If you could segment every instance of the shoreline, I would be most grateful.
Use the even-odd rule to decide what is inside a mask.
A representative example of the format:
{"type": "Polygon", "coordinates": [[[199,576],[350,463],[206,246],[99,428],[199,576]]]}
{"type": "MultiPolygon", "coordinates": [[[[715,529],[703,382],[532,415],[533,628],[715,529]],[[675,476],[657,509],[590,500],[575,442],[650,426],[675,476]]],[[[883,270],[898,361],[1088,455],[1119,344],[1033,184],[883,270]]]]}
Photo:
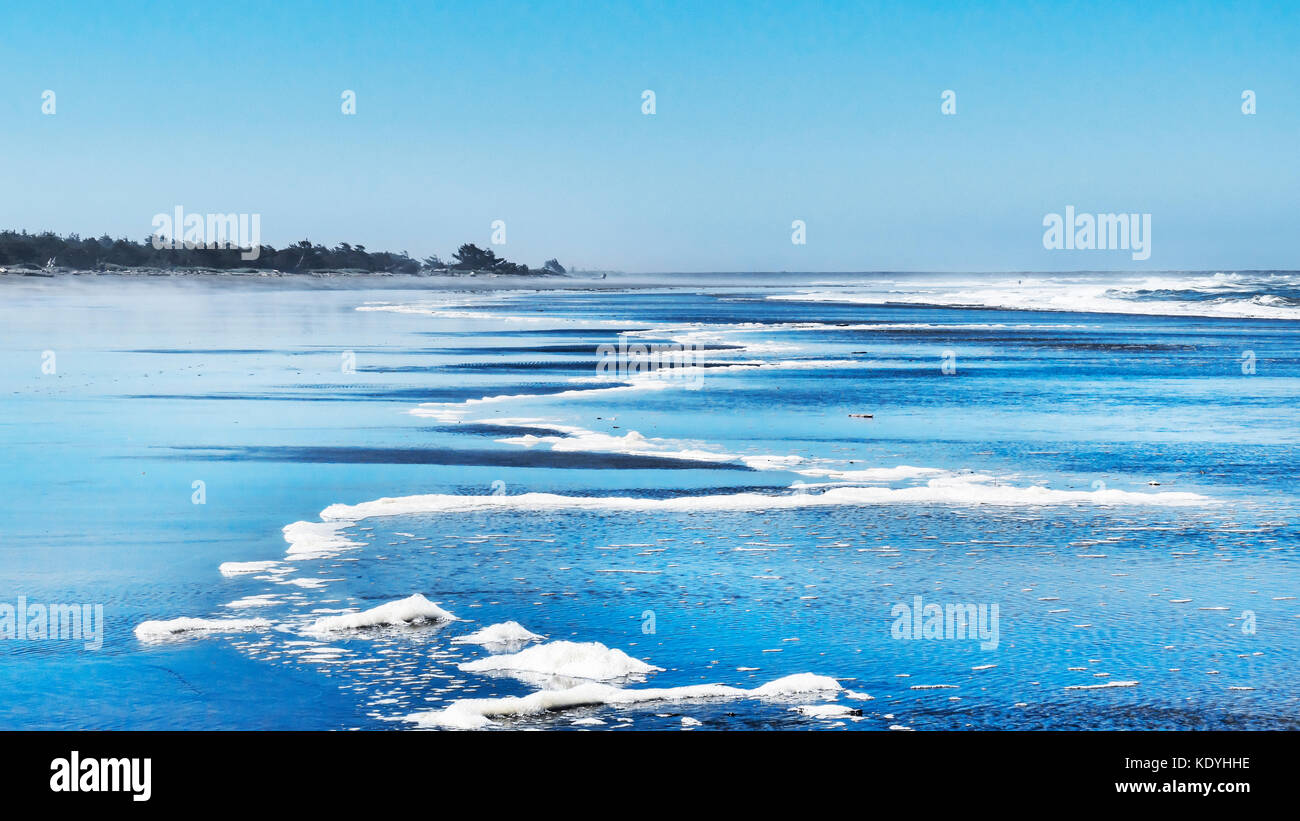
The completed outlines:
{"type": "MultiPolygon", "coordinates": [[[[384,291],[445,293],[649,291],[680,288],[757,291],[816,289],[845,294],[844,298],[826,298],[816,292],[764,297],[795,302],[817,302],[828,308],[919,308],[1060,315],[1071,314],[1277,322],[1300,322],[1291,285],[1283,283],[1284,297],[1264,293],[1267,299],[1286,298],[1287,304],[1249,304],[1237,312],[1216,307],[1220,299],[1255,302],[1237,290],[1227,289],[1208,302],[1194,297],[1205,292],[1192,287],[1193,296],[1183,300],[1129,300],[1122,294],[1099,305],[1087,288],[1120,286],[1120,292],[1151,286],[1148,273],[1128,273],[1127,277],[1147,277],[1137,282],[1071,283],[1077,273],[1033,273],[1026,290],[1061,288],[1085,288],[1084,299],[1076,305],[1039,300],[982,300],[965,294],[936,291],[932,300],[915,298],[930,288],[965,289],[1016,289],[1002,272],[971,272],[960,275],[964,281],[946,282],[951,274],[936,272],[684,272],[630,273],[609,271],[530,274],[428,272],[424,273],[367,272],[356,269],[325,269],[303,272],[274,270],[146,267],[105,270],[62,268],[17,271],[0,266],[0,286],[28,290],[123,287],[224,290],[347,291],[384,291]],[[854,299],[854,288],[869,288],[874,298],[854,299]],[[898,292],[919,289],[912,298],[898,298],[898,292]]],[[[1177,271],[1167,273],[1190,280],[1225,276],[1218,272],[1177,271]]],[[[1107,273],[1086,276],[1123,278],[1126,274],[1107,273]]],[[[1233,272],[1228,279],[1251,276],[1249,272],[1233,272]]],[[[1265,272],[1266,278],[1289,275],[1285,272],[1265,272]]]]}
{"type": "MultiPolygon", "coordinates": [[[[599,287],[607,282],[595,275],[551,274],[512,275],[483,272],[460,274],[415,274],[337,270],[291,272],[274,270],[240,271],[205,269],[176,269],[142,268],[115,270],[56,269],[52,270],[7,270],[0,267],[0,283],[24,283],[159,282],[213,286],[227,285],[281,287],[287,286],[307,289],[484,290],[555,290],[571,287],[580,288],[599,287]]],[[[608,287],[628,287],[625,283],[615,286],[611,283],[608,287]]]]}

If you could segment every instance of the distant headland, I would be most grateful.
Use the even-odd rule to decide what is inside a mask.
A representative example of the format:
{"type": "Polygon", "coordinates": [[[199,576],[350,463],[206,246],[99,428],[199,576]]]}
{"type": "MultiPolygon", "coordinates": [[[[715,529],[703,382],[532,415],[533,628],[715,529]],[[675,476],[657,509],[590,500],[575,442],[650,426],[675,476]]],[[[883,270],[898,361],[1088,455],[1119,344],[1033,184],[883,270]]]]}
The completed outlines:
{"type": "Polygon", "coordinates": [[[306,239],[279,249],[260,243],[255,252],[231,244],[171,243],[150,236],[142,242],[106,236],[84,239],[75,233],[63,237],[53,232],[31,233],[8,230],[0,232],[0,274],[47,276],[72,271],[115,273],[222,273],[266,276],[303,274],[308,275],[505,276],[566,276],[569,271],[554,258],[536,268],[507,260],[472,243],[464,243],[444,262],[437,254],[421,259],[412,258],[406,252],[370,251],[365,246],[340,243],[330,248],[306,239]]]}

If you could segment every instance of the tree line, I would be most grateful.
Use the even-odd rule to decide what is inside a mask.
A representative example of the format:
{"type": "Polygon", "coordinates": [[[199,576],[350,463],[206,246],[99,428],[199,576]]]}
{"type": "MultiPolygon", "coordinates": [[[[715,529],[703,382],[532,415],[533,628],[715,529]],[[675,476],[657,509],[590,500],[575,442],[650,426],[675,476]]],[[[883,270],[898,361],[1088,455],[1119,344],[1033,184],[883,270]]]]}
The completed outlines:
{"type": "Polygon", "coordinates": [[[74,233],[63,237],[53,232],[32,233],[9,230],[0,231],[0,265],[42,269],[54,267],[83,270],[109,270],[125,268],[196,268],[222,270],[272,270],[285,272],[338,271],[403,274],[438,273],[490,273],[516,275],[564,274],[566,268],[553,258],[536,269],[498,257],[494,251],[468,243],[462,244],[447,262],[435,255],[417,260],[404,252],[370,251],[365,246],[340,243],[331,248],[305,239],[280,249],[262,244],[256,259],[244,259],[247,250],[233,247],[156,247],[151,236],[140,242],[105,235],[98,238],[83,238],[74,233]]]}

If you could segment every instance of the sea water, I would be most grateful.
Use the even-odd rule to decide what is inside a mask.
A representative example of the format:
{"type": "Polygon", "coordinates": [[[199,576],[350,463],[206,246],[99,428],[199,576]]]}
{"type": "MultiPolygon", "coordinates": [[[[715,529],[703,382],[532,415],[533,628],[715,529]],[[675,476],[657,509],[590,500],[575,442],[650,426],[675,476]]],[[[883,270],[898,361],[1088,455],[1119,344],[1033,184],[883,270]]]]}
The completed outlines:
{"type": "Polygon", "coordinates": [[[102,645],[13,627],[0,642],[2,728],[487,728],[624,729],[1296,728],[1298,703],[1297,390],[1300,385],[1300,281],[1292,274],[710,277],[588,283],[547,280],[539,290],[486,289],[472,281],[392,289],[350,279],[312,288],[290,280],[244,282],[88,277],[0,282],[0,524],[0,633],[6,604],[102,606],[102,645]],[[695,366],[674,374],[599,371],[602,344],[694,345],[695,366]],[[486,647],[463,639],[510,621],[533,636],[486,647]]]}

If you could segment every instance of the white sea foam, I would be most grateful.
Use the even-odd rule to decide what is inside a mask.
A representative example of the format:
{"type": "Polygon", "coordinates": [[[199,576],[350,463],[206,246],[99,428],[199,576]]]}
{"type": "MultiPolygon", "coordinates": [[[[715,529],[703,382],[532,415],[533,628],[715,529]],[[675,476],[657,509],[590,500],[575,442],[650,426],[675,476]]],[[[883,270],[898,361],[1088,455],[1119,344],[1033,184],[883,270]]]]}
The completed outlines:
{"type": "Polygon", "coordinates": [[[843,689],[835,679],[826,676],[809,673],[801,673],[786,676],[767,683],[751,691],[753,695],[766,698],[781,698],[789,696],[813,693],[837,693],[843,689]]]}
{"type": "Polygon", "coordinates": [[[561,435],[551,436],[538,436],[531,434],[500,439],[500,442],[530,448],[543,447],[550,450],[564,452],[611,453],[633,455],[650,455],[698,461],[730,462],[738,459],[735,455],[698,448],[685,448],[678,441],[646,437],[636,431],[630,431],[620,436],[596,432],[572,426],[547,425],[561,435]]]}
{"type": "Polygon", "coordinates": [[[478,729],[495,723],[493,719],[538,715],[546,712],[584,706],[597,706],[613,704],[631,704],[657,700],[683,700],[695,698],[734,698],[744,691],[721,685],[697,685],[679,688],[628,690],[596,682],[589,682],[561,690],[541,690],[526,696],[459,700],[440,710],[416,712],[403,717],[421,727],[440,727],[458,729],[478,729]]]}
{"type": "Polygon", "coordinates": [[[1291,288],[1296,287],[1290,276],[1244,278],[1239,275],[1218,273],[1212,276],[1186,277],[1153,276],[1103,279],[1070,277],[1037,278],[1029,277],[996,281],[965,280],[914,283],[907,290],[852,287],[767,296],[771,300],[857,304],[915,304],[1039,311],[1237,318],[1300,319],[1300,309],[1271,294],[1257,292],[1268,287],[1291,288]],[[1161,292],[1167,299],[1141,299],[1152,292],[1161,292]],[[1188,295],[1185,299],[1167,298],[1180,293],[1188,295]]]}
{"type": "Polygon", "coordinates": [[[508,621],[503,623],[490,625],[466,635],[456,637],[451,640],[451,644],[472,644],[488,646],[503,645],[514,645],[543,640],[545,637],[532,632],[528,630],[516,621],[508,621]]]}
{"type": "Polygon", "coordinates": [[[347,523],[298,521],[287,525],[283,528],[284,539],[288,542],[287,554],[296,558],[312,558],[326,556],[348,549],[362,545],[343,536],[339,531],[346,527],[347,523]]]}
{"type": "Polygon", "coordinates": [[[269,620],[259,618],[247,619],[212,619],[181,617],[169,620],[154,620],[142,622],[134,628],[134,633],[139,640],[149,642],[161,641],[195,633],[222,633],[243,632],[271,627],[269,620]]]}
{"type": "Polygon", "coordinates": [[[273,594],[261,594],[246,597],[226,603],[224,607],[235,609],[244,609],[258,607],[270,606],[279,603],[279,598],[273,594]]]}
{"type": "Polygon", "coordinates": [[[458,421],[479,406],[504,403],[521,403],[537,399],[587,397],[642,390],[659,390],[672,386],[669,381],[641,379],[637,381],[604,388],[570,390],[547,394],[523,394],[490,396],[450,403],[423,403],[408,411],[412,415],[434,419],[444,422],[458,421]]]}
{"type": "Polygon", "coordinates": [[[700,443],[654,437],[647,437],[636,431],[629,431],[621,435],[603,433],[579,427],[532,419],[483,420],[480,424],[503,426],[525,425],[555,431],[556,435],[551,436],[525,435],[500,439],[499,442],[530,448],[543,448],[562,452],[613,453],[642,456],[654,456],[696,461],[742,464],[756,470],[788,470],[806,460],[796,455],[744,455],[709,449],[700,443]]]}
{"type": "Polygon", "coordinates": [[[322,579],[301,577],[278,582],[278,584],[301,587],[307,589],[320,589],[326,585],[327,580],[322,579]]]}
{"type": "Polygon", "coordinates": [[[531,316],[516,314],[505,314],[476,310],[463,310],[468,306],[481,304],[489,300],[504,301],[513,295],[508,292],[502,294],[486,295],[477,294],[459,299],[448,296],[435,302],[397,303],[372,302],[359,306],[354,310],[365,312],[384,312],[415,315],[423,315],[448,319],[466,319],[535,324],[547,324],[564,327],[578,324],[591,327],[624,328],[632,326],[641,327],[644,323],[612,319],[581,319],[553,316],[531,316]]]}
{"type": "MultiPolygon", "coordinates": [[[[944,323],[910,322],[831,323],[809,322],[769,322],[698,324],[676,328],[662,328],[634,333],[643,336],[670,336],[674,341],[714,343],[736,345],[740,351],[748,352],[760,345],[765,347],[768,343],[751,344],[734,339],[736,335],[769,332],[796,332],[898,330],[1056,330],[1077,329],[1097,326],[1077,323],[944,323]],[[680,333],[682,328],[691,329],[686,333],[680,333]]],[[[810,292],[796,294],[772,295],[767,299],[792,301],[809,301],[804,299],[810,292]]],[[[830,293],[863,298],[866,294],[847,290],[830,293]]],[[[779,346],[777,350],[787,350],[779,346]]]]}
{"type": "Polygon", "coordinates": [[[495,723],[493,719],[533,716],[552,711],[584,706],[631,705],[660,701],[682,701],[708,699],[733,699],[758,698],[763,700],[816,693],[834,697],[840,687],[833,679],[809,673],[803,673],[785,677],[751,690],[720,684],[704,684],[665,688],[622,688],[597,682],[589,682],[559,690],[542,690],[526,696],[459,700],[442,709],[408,714],[403,719],[420,727],[436,727],[462,729],[478,729],[495,723]]]}
{"type": "Polygon", "coordinates": [[[769,454],[747,455],[709,449],[707,445],[679,440],[645,436],[636,431],[613,435],[537,419],[499,419],[483,420],[479,423],[504,427],[526,426],[556,431],[554,436],[540,436],[533,434],[503,438],[496,441],[531,448],[544,447],[554,451],[656,456],[696,461],[742,464],[754,470],[791,472],[812,477],[824,477],[841,483],[887,483],[941,476],[951,472],[937,468],[901,465],[890,468],[876,468],[848,470],[825,467],[803,467],[811,460],[796,454],[776,455],[769,454]]]}
{"type": "Polygon", "coordinates": [[[1116,688],[1125,688],[1137,686],[1140,682],[1136,681],[1110,681],[1105,683],[1085,685],[1072,685],[1064,687],[1067,690],[1094,690],[1116,688]]]}
{"type": "Polygon", "coordinates": [[[415,595],[359,612],[320,618],[311,625],[310,632],[326,632],[429,622],[447,622],[457,620],[455,616],[420,594],[415,595]]]}
{"type": "Polygon", "coordinates": [[[1037,486],[1019,487],[992,483],[987,476],[973,475],[932,479],[923,485],[903,488],[877,487],[834,487],[817,494],[808,492],[776,495],[749,492],[734,494],[664,498],[570,496],[536,492],[517,495],[462,495],[432,494],[380,499],[353,505],[333,504],[321,512],[326,521],[352,521],[381,516],[508,510],[527,511],[572,510],[623,512],[682,512],[749,511],[836,506],[858,506],[904,504],[942,504],[968,506],[1135,505],[1158,506],[1189,506],[1211,504],[1210,498],[1190,492],[1133,492],[1116,489],[1080,490],[1058,490],[1037,486]]]}
{"type": "MultiPolygon", "coordinates": [[[[924,485],[905,488],[835,488],[816,494],[771,495],[751,493],[665,499],[601,498],[532,493],[515,496],[459,496],[435,494],[381,499],[356,505],[331,504],[322,514],[323,523],[297,522],[284,528],[291,557],[325,555],[359,545],[339,532],[355,521],[373,516],[489,510],[697,511],[732,510],[742,511],[833,505],[911,504],[998,505],[1019,506],[1077,504],[1124,505],[1194,505],[1212,502],[1199,494],[1174,492],[1062,491],[1039,487],[1011,487],[983,474],[956,475],[942,469],[906,466],[844,470],[807,466],[805,457],[736,455],[708,449],[707,445],[647,437],[633,430],[618,436],[545,422],[558,435],[513,437],[499,441],[526,447],[545,447],[556,450],[650,454],[708,461],[735,461],[762,470],[798,468],[797,473],[843,482],[878,483],[925,481],[924,485]]],[[[563,690],[546,690],[523,697],[461,700],[442,710],[410,714],[406,719],[422,726],[479,727],[492,723],[492,718],[532,714],[573,706],[703,698],[784,698],[835,697],[841,690],[836,680],[811,674],[789,676],[751,690],[715,684],[670,688],[625,689],[604,683],[663,669],[597,643],[554,642],[510,654],[460,664],[461,671],[522,673],[591,680],[563,690]]],[[[462,419],[482,406],[674,387],[673,381],[634,378],[632,382],[595,390],[572,390],[556,394],[492,396],[452,403],[429,403],[411,410],[411,414],[449,421],[462,419]]],[[[438,613],[416,617],[436,621],[456,618],[419,595],[360,613],[318,619],[312,628],[333,630],[412,621],[394,614],[417,598],[438,613]]],[[[772,362],[732,360],[719,368],[699,369],[703,373],[756,368],[818,368],[870,366],[861,360],[790,360],[772,362]]],[[[532,640],[542,639],[514,622],[487,627],[452,642],[491,645],[495,632],[512,625],[532,640]]],[[[723,329],[721,333],[795,329],[796,323],[723,329]]],[[[843,714],[842,705],[800,705],[826,717],[843,714]]],[[[842,330],[847,327],[804,323],[798,330],[842,330]]],[[[1077,689],[1133,685],[1137,682],[1115,682],[1077,689]]],[[[509,424],[498,417],[484,424],[509,424]]],[[[639,332],[644,335],[663,334],[659,329],[639,332]]],[[[750,354],[766,342],[745,347],[750,354]]],[[[862,325],[863,330],[886,326],[862,325]]]]}
{"type": "Polygon", "coordinates": [[[824,719],[841,718],[859,715],[861,710],[845,705],[839,704],[821,704],[817,705],[800,705],[790,708],[791,711],[796,711],[805,716],[824,719]]]}
{"type": "Polygon", "coordinates": [[[273,560],[269,561],[231,562],[223,562],[219,567],[219,572],[228,576],[255,573],[269,572],[278,567],[280,562],[273,560]]]}
{"type": "Polygon", "coordinates": [[[534,646],[513,654],[492,656],[459,664],[459,669],[468,672],[506,672],[598,681],[608,681],[649,674],[664,669],[635,658],[616,648],[610,648],[598,642],[555,641],[534,646]]]}
{"type": "Polygon", "coordinates": [[[756,360],[739,362],[716,363],[709,367],[697,366],[676,367],[672,369],[672,378],[664,378],[658,373],[618,375],[603,374],[586,377],[575,377],[568,380],[572,384],[610,384],[606,387],[567,390],[544,394],[515,394],[488,396],[456,402],[438,403],[423,403],[408,411],[412,415],[435,419],[442,422],[460,421],[476,409],[486,405],[507,403],[518,404],[543,400],[579,398],[595,398],[611,394],[649,390],[661,390],[674,387],[699,387],[699,380],[711,374],[744,370],[772,369],[783,370],[800,370],[866,368],[875,367],[875,363],[854,359],[832,360],[810,359],[793,359],[773,361],[756,360]]]}

